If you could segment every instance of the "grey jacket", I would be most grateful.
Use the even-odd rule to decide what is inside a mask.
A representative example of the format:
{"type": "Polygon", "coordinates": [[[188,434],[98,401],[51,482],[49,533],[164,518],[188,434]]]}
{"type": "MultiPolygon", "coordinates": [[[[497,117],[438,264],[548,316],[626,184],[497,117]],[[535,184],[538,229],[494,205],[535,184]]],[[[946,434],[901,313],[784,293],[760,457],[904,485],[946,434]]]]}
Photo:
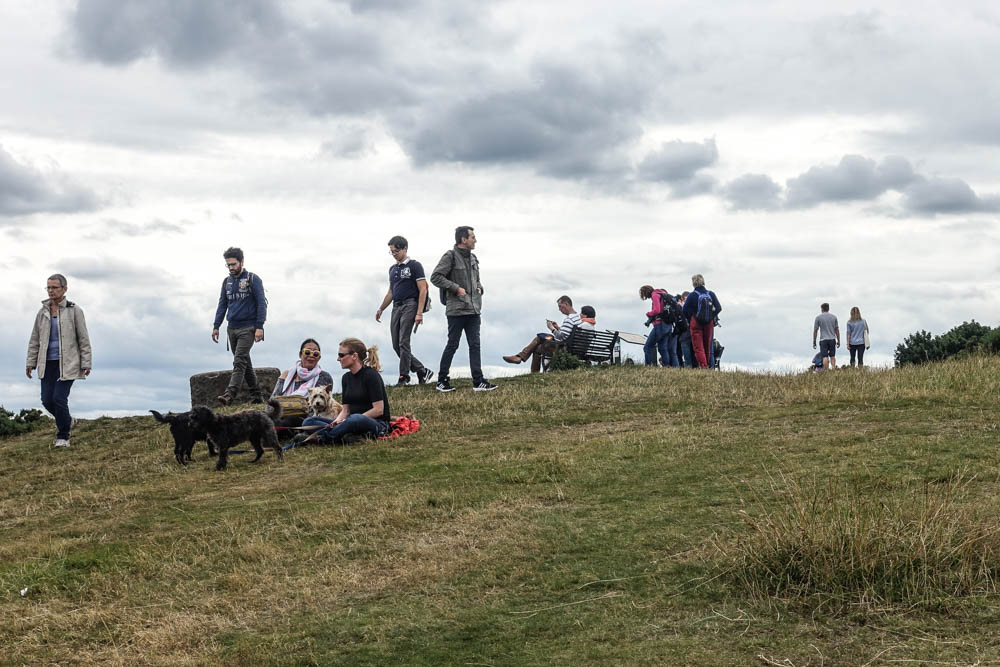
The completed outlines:
{"type": "MultiPolygon", "coordinates": [[[[87,327],[83,311],[80,307],[64,298],[58,304],[59,339],[60,355],[60,380],[76,380],[85,378],[83,371],[92,369],[92,354],[87,327]]],[[[49,309],[50,299],[46,299],[36,317],[29,342],[26,367],[37,368],[39,379],[44,376],[47,352],[51,326],[49,309]]]]}
{"type": "Polygon", "coordinates": [[[478,259],[470,250],[456,247],[444,254],[431,275],[432,284],[449,292],[446,308],[446,317],[481,314],[483,289],[480,279],[478,259]],[[456,296],[459,286],[467,292],[463,297],[456,296]]]}

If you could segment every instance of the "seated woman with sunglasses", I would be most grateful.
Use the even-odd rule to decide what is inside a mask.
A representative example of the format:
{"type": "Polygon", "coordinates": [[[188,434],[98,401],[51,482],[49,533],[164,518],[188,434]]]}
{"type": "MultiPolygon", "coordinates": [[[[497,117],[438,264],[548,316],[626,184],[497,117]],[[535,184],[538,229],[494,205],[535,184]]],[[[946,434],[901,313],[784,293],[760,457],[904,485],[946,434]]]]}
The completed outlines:
{"type": "MultiPolygon", "coordinates": [[[[338,357],[341,367],[347,371],[342,378],[342,410],[334,420],[320,417],[308,417],[303,422],[303,426],[326,426],[315,433],[313,439],[325,444],[339,443],[344,444],[356,441],[363,437],[380,437],[389,431],[390,409],[384,383],[379,373],[381,369],[376,346],[369,348],[358,338],[347,338],[340,343],[338,357]]],[[[296,437],[296,443],[304,440],[310,435],[302,434],[296,437]]]]}
{"type": "MultiPolygon", "coordinates": [[[[279,378],[270,397],[275,398],[286,396],[299,396],[305,399],[311,388],[332,385],[333,381],[332,376],[318,365],[321,357],[320,346],[316,339],[308,338],[300,345],[299,359],[293,367],[283,372],[279,378]]],[[[279,420],[276,425],[283,426],[299,426],[303,420],[303,416],[288,416],[279,420]]]]}

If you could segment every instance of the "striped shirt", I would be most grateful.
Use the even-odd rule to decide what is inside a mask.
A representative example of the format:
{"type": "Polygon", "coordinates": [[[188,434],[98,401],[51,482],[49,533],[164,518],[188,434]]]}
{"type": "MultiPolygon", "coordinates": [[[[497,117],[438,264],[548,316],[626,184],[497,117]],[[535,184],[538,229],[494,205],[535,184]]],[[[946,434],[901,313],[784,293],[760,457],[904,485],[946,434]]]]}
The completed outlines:
{"type": "Polygon", "coordinates": [[[574,326],[578,326],[582,323],[580,315],[574,312],[567,315],[557,331],[553,332],[553,336],[556,341],[564,341],[568,339],[574,326]]]}

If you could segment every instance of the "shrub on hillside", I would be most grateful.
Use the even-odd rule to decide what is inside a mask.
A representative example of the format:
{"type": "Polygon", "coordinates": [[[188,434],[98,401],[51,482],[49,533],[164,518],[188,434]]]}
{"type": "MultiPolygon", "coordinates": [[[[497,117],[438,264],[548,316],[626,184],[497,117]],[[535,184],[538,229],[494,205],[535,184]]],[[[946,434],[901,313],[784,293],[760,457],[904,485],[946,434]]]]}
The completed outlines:
{"type": "Polygon", "coordinates": [[[984,353],[994,355],[1000,355],[1000,327],[993,329],[982,338],[980,342],[980,348],[984,353]]]}
{"type": "Polygon", "coordinates": [[[0,406],[0,438],[17,435],[31,431],[47,422],[48,418],[44,416],[40,410],[34,409],[23,409],[16,415],[0,406]]]}
{"type": "MultiPolygon", "coordinates": [[[[894,357],[896,367],[911,364],[919,364],[956,357],[966,356],[984,348],[983,343],[993,329],[974,321],[964,322],[945,333],[936,337],[924,330],[912,334],[897,346],[894,357]]],[[[1000,340],[995,343],[1000,347],[1000,340]]]]}
{"type": "Polygon", "coordinates": [[[549,370],[559,371],[574,370],[580,368],[582,364],[581,360],[567,352],[563,347],[558,347],[553,355],[550,363],[549,370]]]}

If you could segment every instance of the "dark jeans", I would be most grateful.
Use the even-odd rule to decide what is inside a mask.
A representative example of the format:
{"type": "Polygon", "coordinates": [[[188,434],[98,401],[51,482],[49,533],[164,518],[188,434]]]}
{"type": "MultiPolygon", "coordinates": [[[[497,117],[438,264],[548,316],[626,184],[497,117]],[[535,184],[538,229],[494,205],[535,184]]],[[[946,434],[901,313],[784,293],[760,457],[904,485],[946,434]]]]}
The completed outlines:
{"type": "MultiPolygon", "coordinates": [[[[362,414],[351,414],[342,423],[332,428],[321,429],[317,436],[321,443],[327,444],[340,443],[345,435],[354,434],[362,435],[371,434],[374,438],[384,435],[388,432],[389,426],[387,422],[373,419],[362,414]]],[[[326,425],[332,423],[332,419],[317,417],[308,417],[303,421],[302,426],[326,425]]]]}
{"type": "Polygon", "coordinates": [[[407,299],[401,302],[394,302],[391,315],[390,326],[393,348],[400,360],[400,368],[399,373],[400,377],[409,377],[410,372],[421,374],[425,372],[425,366],[412,355],[410,341],[417,312],[417,299],[407,299]]]}
{"type": "Polygon", "coordinates": [[[234,355],[233,370],[230,381],[225,393],[229,399],[235,398],[239,389],[245,382],[252,396],[260,395],[260,390],[250,357],[250,351],[254,343],[254,335],[255,327],[251,327],[235,329],[227,328],[229,343],[234,355]]]}
{"type": "Polygon", "coordinates": [[[693,368],[697,365],[694,356],[690,331],[686,331],[679,336],[679,346],[681,351],[682,365],[686,367],[693,368]]]}
{"type": "Polygon", "coordinates": [[[454,356],[458,348],[463,331],[464,331],[469,349],[469,357],[473,383],[475,386],[484,380],[481,365],[480,333],[481,323],[481,315],[448,316],[448,340],[442,355],[438,376],[440,382],[449,380],[450,367],[454,356]]]}
{"type": "Polygon", "coordinates": [[[60,381],[60,367],[59,360],[48,360],[46,364],[44,375],[41,379],[41,400],[43,405],[53,416],[56,422],[58,439],[69,439],[72,419],[68,406],[68,399],[74,380],[60,381]]]}
{"type": "Polygon", "coordinates": [[[676,340],[672,335],[672,325],[660,322],[653,324],[644,346],[645,365],[650,366],[656,365],[656,352],[659,351],[662,366],[676,365],[676,340]],[[674,351],[669,350],[672,340],[674,345],[674,351]]]}
{"type": "Polygon", "coordinates": [[[863,343],[858,345],[853,344],[849,345],[850,361],[851,366],[855,366],[855,359],[857,356],[857,364],[860,368],[864,366],[863,361],[864,354],[866,349],[863,343]]]}

